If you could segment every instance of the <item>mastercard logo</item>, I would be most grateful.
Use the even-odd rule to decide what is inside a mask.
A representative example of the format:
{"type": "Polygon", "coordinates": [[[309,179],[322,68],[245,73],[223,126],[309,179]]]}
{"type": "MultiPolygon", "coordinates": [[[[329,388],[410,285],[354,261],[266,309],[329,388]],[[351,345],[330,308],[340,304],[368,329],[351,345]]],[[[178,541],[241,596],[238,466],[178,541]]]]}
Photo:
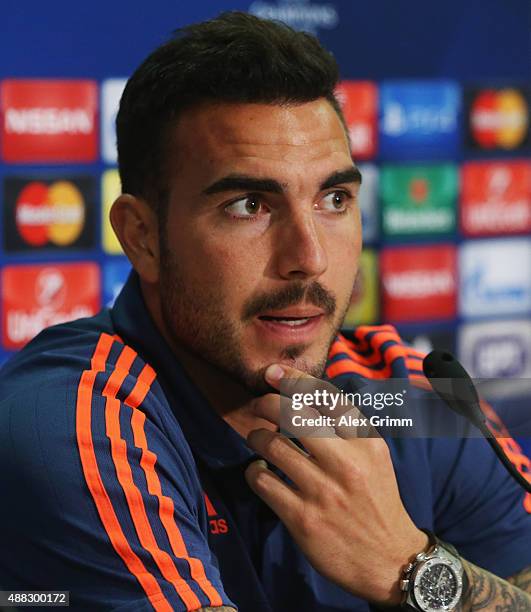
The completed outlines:
{"type": "Polygon", "coordinates": [[[479,145],[485,148],[495,148],[512,149],[518,147],[525,139],[528,131],[529,113],[527,101],[519,91],[514,89],[504,89],[502,90],[485,90],[476,97],[471,108],[471,129],[473,137],[479,145]]]}
{"type": "Polygon", "coordinates": [[[36,181],[28,184],[23,188],[16,201],[15,214],[16,227],[23,240],[28,244],[36,247],[51,243],[57,246],[66,246],[75,242],[80,235],[85,221],[85,206],[82,194],[75,185],[67,181],[57,181],[50,184],[36,181]]]}

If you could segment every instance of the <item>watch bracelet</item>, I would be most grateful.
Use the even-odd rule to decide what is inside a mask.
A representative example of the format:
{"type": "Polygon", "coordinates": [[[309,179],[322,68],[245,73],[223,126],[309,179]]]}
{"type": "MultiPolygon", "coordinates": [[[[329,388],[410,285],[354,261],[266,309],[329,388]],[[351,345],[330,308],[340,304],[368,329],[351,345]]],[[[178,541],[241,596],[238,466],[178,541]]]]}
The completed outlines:
{"type": "Polygon", "coordinates": [[[443,549],[449,552],[461,562],[462,572],[461,578],[462,582],[462,593],[461,598],[468,592],[469,583],[468,576],[465,569],[461,556],[458,550],[451,544],[447,542],[441,540],[433,533],[433,537],[437,545],[443,549]]]}
{"type": "MultiPolygon", "coordinates": [[[[402,592],[402,600],[398,609],[412,609],[407,603],[410,590],[410,578],[419,563],[423,561],[428,560],[434,556],[441,550],[449,553],[460,560],[461,558],[458,551],[452,544],[445,542],[440,539],[431,531],[427,529],[421,528],[422,531],[427,534],[429,541],[426,549],[416,554],[414,559],[406,564],[403,568],[399,583],[399,587],[402,592]]],[[[461,564],[462,572],[461,576],[462,584],[462,593],[461,598],[468,590],[468,577],[462,563],[461,564]]]]}
{"type": "MultiPolygon", "coordinates": [[[[439,547],[448,551],[460,560],[460,556],[456,548],[452,545],[439,539],[433,532],[427,529],[420,528],[429,538],[428,544],[425,550],[417,553],[411,562],[408,562],[401,570],[399,586],[400,587],[404,578],[406,577],[406,570],[409,569],[408,576],[410,576],[416,566],[417,558],[421,555],[428,555],[434,553],[436,548],[439,547]]],[[[408,591],[402,591],[402,600],[399,605],[391,606],[381,606],[369,602],[369,609],[373,612],[401,612],[405,609],[412,609],[407,605],[408,591]]],[[[468,578],[463,566],[462,580],[463,584],[462,594],[466,593],[468,589],[468,578]]]]}

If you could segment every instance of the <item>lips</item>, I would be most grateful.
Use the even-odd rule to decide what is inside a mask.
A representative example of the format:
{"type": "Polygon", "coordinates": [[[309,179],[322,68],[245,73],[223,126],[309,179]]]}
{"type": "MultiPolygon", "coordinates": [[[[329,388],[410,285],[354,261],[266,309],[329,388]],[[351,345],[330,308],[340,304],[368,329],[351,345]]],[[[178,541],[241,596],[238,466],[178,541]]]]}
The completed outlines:
{"type": "Polygon", "coordinates": [[[259,318],[264,321],[270,321],[275,322],[279,324],[287,325],[292,327],[304,325],[313,317],[299,318],[271,317],[265,316],[259,318]]]}
{"type": "Polygon", "coordinates": [[[268,311],[260,314],[257,318],[262,335],[277,337],[284,340],[295,341],[307,341],[311,339],[316,332],[324,318],[324,314],[323,310],[313,307],[304,306],[306,307],[296,307],[275,311],[268,311]]]}
{"type": "Polygon", "coordinates": [[[258,318],[264,320],[272,320],[286,322],[294,322],[304,320],[308,320],[323,315],[324,311],[318,308],[298,307],[293,308],[264,312],[257,316],[258,318]]]}
{"type": "Polygon", "coordinates": [[[313,307],[302,306],[300,307],[295,307],[273,311],[268,311],[259,315],[258,318],[263,321],[285,326],[292,328],[301,327],[307,324],[313,320],[323,315],[323,311],[321,309],[313,307]]]}

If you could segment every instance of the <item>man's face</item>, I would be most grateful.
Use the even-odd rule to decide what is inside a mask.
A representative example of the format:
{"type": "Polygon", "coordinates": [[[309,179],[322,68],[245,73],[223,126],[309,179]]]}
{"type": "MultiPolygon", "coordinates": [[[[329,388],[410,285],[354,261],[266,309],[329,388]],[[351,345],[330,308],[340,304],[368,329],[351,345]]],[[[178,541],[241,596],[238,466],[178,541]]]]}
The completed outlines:
{"type": "Polygon", "coordinates": [[[172,340],[247,386],[255,394],[267,391],[262,373],[271,363],[287,363],[318,377],[322,375],[328,349],[343,320],[353,288],[361,245],[360,213],[356,202],[359,185],[342,124],[330,104],[324,99],[292,106],[256,104],[209,104],[182,114],[174,133],[175,153],[169,169],[169,200],[166,226],[160,228],[161,250],[160,292],[163,319],[172,340]]]}

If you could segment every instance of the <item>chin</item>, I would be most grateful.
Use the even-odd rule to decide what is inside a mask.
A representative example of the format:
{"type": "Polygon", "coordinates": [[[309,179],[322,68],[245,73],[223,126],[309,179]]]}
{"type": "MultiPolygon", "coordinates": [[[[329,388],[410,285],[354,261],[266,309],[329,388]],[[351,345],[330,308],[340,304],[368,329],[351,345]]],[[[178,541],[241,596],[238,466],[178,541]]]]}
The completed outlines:
{"type": "Polygon", "coordinates": [[[236,369],[231,372],[236,379],[255,395],[261,395],[272,391],[272,387],[265,381],[264,374],[268,366],[275,363],[282,364],[296,369],[316,378],[322,378],[325,371],[328,355],[329,347],[337,332],[325,340],[308,344],[298,344],[288,345],[281,349],[266,351],[255,350],[252,354],[243,355],[236,369]]]}
{"type": "Polygon", "coordinates": [[[306,347],[302,348],[296,347],[289,347],[284,349],[277,359],[271,359],[264,363],[264,367],[259,371],[264,372],[267,367],[273,363],[283,364],[306,373],[317,378],[321,378],[325,370],[328,352],[320,351],[317,355],[306,347]]]}

